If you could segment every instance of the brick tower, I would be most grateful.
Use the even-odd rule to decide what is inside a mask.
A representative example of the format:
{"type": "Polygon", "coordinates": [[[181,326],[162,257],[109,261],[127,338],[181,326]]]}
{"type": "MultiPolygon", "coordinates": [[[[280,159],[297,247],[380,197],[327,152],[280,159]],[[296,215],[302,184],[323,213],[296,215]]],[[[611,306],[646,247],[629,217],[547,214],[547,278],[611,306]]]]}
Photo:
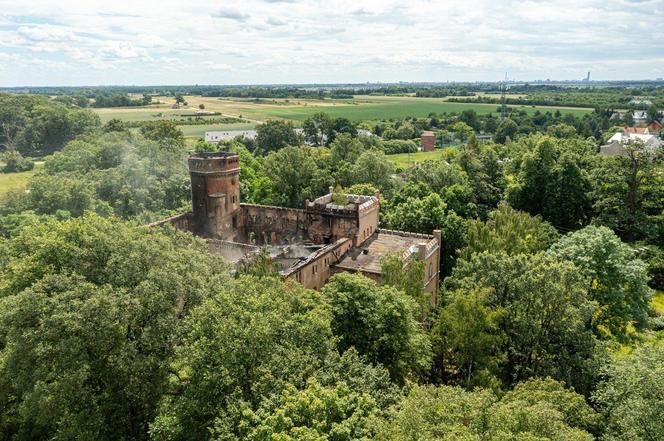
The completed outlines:
{"type": "Polygon", "coordinates": [[[230,240],[234,238],[240,206],[239,158],[237,154],[222,152],[207,152],[203,153],[195,153],[189,157],[188,163],[192,187],[192,197],[193,213],[192,226],[193,232],[202,236],[230,240]]]}

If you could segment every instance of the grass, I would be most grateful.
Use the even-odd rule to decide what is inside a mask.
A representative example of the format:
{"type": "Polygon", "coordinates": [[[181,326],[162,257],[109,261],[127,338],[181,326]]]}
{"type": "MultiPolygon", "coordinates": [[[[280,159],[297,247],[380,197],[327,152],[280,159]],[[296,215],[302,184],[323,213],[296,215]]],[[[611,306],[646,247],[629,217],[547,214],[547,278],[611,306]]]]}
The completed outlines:
{"type": "MultiPolygon", "coordinates": [[[[357,96],[353,99],[334,100],[280,99],[269,99],[253,100],[234,98],[223,98],[187,96],[188,108],[172,109],[173,97],[156,97],[155,100],[163,103],[146,107],[114,108],[95,109],[103,123],[115,117],[127,121],[147,121],[161,119],[181,119],[180,114],[189,113],[203,103],[206,110],[218,112],[224,115],[247,118],[255,123],[272,119],[283,119],[300,122],[317,112],[325,112],[334,117],[345,117],[355,121],[365,120],[399,118],[408,116],[417,117],[427,117],[430,113],[459,112],[469,109],[475,110],[479,114],[498,113],[498,106],[494,104],[468,103],[457,103],[449,102],[444,98],[418,98],[410,96],[357,96]]],[[[531,106],[509,106],[515,109],[522,109],[531,114],[538,110],[542,112],[554,112],[558,110],[578,116],[590,112],[590,109],[563,107],[531,106]]]]}
{"type": "MultiPolygon", "coordinates": [[[[388,160],[389,160],[396,166],[403,169],[410,167],[416,163],[420,163],[429,160],[434,160],[441,159],[445,150],[438,149],[430,152],[405,153],[399,154],[387,155],[388,160]]],[[[447,148],[453,148],[452,146],[447,148]]]]}
{"type": "Polygon", "coordinates": [[[661,315],[664,315],[664,291],[656,291],[651,302],[652,307],[654,311],[661,315]]]}
{"type": "MultiPolygon", "coordinates": [[[[619,357],[629,355],[638,345],[646,343],[664,343],[664,330],[639,332],[634,330],[633,335],[634,339],[631,342],[623,344],[616,350],[615,355],[619,357]]],[[[660,315],[664,315],[664,291],[656,291],[651,301],[651,309],[660,315]]]]}
{"type": "MultiPolygon", "coordinates": [[[[26,188],[29,180],[43,167],[43,163],[37,163],[33,169],[29,171],[17,173],[0,173],[0,198],[6,193],[12,190],[18,190],[26,188]]],[[[0,164],[0,168],[5,164],[0,164]]]]}

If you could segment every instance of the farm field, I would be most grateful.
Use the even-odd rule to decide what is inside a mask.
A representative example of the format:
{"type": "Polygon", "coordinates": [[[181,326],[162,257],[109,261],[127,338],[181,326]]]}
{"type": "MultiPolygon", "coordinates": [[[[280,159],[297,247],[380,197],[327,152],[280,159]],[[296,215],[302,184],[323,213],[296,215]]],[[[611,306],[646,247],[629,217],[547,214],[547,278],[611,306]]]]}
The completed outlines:
{"type": "MultiPolygon", "coordinates": [[[[496,104],[465,103],[452,103],[443,98],[419,98],[407,96],[357,96],[353,99],[334,100],[274,99],[249,100],[245,99],[186,96],[189,108],[179,109],[171,109],[172,97],[155,97],[165,103],[147,107],[135,108],[109,108],[95,109],[103,122],[116,118],[128,121],[146,121],[160,119],[181,119],[181,114],[191,112],[203,103],[206,110],[218,112],[226,116],[233,116],[251,120],[255,123],[273,119],[291,120],[297,123],[318,112],[325,112],[334,117],[346,117],[354,121],[377,119],[399,118],[408,116],[425,117],[431,113],[456,112],[471,109],[480,114],[498,113],[496,104]]],[[[559,110],[563,113],[570,113],[578,116],[591,111],[590,109],[562,107],[532,106],[509,106],[516,109],[522,109],[531,114],[538,110],[542,112],[559,110]]]]}
{"type": "MultiPolygon", "coordinates": [[[[28,180],[43,168],[43,163],[35,163],[35,167],[31,171],[16,173],[0,173],[0,198],[6,193],[12,190],[20,189],[24,189],[27,185],[28,180]]],[[[0,167],[5,164],[0,163],[0,167]]]]}

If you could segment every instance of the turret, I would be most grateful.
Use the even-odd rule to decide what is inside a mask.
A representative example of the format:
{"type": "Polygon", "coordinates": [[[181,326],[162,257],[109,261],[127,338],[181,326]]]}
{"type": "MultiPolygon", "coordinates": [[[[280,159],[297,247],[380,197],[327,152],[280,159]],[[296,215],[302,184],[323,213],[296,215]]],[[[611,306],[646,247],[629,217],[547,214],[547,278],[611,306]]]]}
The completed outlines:
{"type": "Polygon", "coordinates": [[[240,208],[240,201],[239,158],[237,154],[224,152],[207,152],[190,155],[188,162],[192,188],[192,201],[193,209],[192,228],[195,233],[205,237],[214,237],[224,239],[232,238],[235,233],[237,218],[240,208]]]}

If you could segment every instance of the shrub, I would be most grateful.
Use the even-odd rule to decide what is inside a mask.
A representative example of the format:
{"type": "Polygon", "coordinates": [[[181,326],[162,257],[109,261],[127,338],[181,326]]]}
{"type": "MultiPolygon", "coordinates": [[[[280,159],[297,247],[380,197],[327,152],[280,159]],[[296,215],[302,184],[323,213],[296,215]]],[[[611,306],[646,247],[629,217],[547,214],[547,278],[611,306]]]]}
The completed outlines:
{"type": "Polygon", "coordinates": [[[7,173],[28,171],[34,169],[34,162],[28,158],[24,158],[19,152],[15,151],[10,151],[3,155],[2,159],[6,165],[2,169],[2,173],[7,173]]]}

